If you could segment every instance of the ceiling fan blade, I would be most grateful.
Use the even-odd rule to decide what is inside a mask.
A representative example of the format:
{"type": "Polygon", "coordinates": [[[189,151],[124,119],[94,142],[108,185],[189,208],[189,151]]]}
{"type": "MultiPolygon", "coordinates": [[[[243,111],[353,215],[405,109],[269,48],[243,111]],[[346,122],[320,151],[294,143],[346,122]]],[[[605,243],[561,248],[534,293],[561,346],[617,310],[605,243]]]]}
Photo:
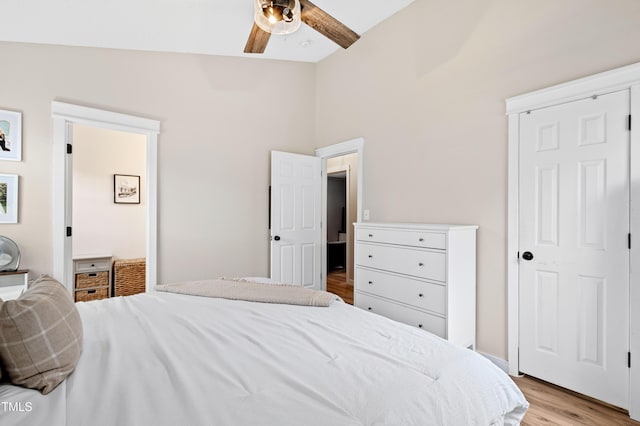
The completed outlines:
{"type": "Polygon", "coordinates": [[[333,41],[337,44],[346,49],[361,37],[356,33],[308,0],[300,0],[301,10],[301,18],[303,22],[333,41]]]}
{"type": "Polygon", "coordinates": [[[244,53],[254,53],[259,54],[264,52],[270,38],[271,34],[263,30],[254,22],[252,29],[244,49],[244,53]]]}

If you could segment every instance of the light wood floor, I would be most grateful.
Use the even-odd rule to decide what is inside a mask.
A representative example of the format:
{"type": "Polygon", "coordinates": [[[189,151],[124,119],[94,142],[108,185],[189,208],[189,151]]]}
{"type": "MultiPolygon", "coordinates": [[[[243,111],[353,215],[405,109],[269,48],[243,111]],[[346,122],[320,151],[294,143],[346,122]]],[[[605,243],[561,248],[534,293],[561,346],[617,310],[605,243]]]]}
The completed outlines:
{"type": "Polygon", "coordinates": [[[604,426],[627,425],[640,426],[640,422],[633,421],[621,409],[604,404],[589,398],[545,382],[526,376],[521,378],[513,378],[529,402],[530,407],[522,422],[522,426],[534,426],[557,425],[604,426]]]}
{"type": "Polygon", "coordinates": [[[353,286],[348,284],[347,281],[346,272],[330,272],[327,277],[327,291],[335,294],[339,296],[347,303],[353,305],[354,299],[353,286]]]}

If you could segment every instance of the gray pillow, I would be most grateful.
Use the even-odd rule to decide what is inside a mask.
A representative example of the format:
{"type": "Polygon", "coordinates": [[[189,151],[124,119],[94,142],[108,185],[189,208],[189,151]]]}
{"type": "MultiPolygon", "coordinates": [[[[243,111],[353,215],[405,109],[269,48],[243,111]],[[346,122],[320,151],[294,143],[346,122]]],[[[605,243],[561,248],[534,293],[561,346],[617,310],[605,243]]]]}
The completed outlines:
{"type": "Polygon", "coordinates": [[[81,352],[83,331],[80,317],[70,294],[63,285],[48,276],[44,275],[34,281],[28,290],[15,300],[5,301],[0,307],[0,362],[4,367],[11,382],[15,385],[39,390],[44,394],[51,392],[74,370],[81,352]]]}

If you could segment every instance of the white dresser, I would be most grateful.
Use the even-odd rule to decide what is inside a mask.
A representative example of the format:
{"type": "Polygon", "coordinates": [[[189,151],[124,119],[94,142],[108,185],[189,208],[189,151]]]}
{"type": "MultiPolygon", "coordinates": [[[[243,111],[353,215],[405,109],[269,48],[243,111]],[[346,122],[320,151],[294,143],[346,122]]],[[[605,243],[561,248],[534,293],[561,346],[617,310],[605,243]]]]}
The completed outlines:
{"type": "Polygon", "coordinates": [[[474,225],[371,223],[354,223],[356,236],[355,255],[355,306],[428,331],[461,346],[475,348],[476,308],[476,231],[478,227],[474,225]]]}

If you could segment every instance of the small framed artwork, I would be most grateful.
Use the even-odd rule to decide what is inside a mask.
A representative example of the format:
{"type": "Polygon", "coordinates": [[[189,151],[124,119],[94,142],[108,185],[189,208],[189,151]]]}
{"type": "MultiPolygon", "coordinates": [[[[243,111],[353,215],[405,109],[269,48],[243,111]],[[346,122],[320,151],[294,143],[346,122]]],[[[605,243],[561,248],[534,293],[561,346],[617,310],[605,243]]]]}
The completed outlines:
{"type": "Polygon", "coordinates": [[[0,174],[0,223],[18,223],[18,175],[4,174],[0,174]]]}
{"type": "Polygon", "coordinates": [[[22,114],[18,112],[0,110],[0,160],[21,161],[22,133],[21,134],[22,126],[22,114]]]}
{"type": "Polygon", "coordinates": [[[125,204],[140,204],[140,176],[114,174],[114,203],[125,204]]]}

